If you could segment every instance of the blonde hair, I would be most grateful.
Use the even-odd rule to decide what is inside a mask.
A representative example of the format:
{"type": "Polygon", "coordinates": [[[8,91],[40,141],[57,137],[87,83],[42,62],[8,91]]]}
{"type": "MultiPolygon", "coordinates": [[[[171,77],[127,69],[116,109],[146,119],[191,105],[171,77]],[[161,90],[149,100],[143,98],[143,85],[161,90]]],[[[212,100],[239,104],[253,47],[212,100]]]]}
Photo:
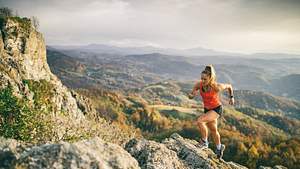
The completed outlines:
{"type": "Polygon", "coordinates": [[[208,75],[209,78],[208,83],[209,86],[216,90],[218,90],[217,85],[217,79],[216,72],[213,66],[213,65],[210,64],[209,66],[208,64],[202,72],[202,74],[204,74],[208,75]]]}

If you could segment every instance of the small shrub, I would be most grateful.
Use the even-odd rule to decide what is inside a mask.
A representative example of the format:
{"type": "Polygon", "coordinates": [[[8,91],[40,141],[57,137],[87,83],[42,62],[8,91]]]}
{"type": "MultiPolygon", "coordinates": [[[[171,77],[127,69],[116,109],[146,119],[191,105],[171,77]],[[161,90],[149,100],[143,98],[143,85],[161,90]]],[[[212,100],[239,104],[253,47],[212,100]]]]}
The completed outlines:
{"type": "Polygon", "coordinates": [[[53,109],[52,97],[54,96],[54,91],[53,93],[54,85],[49,82],[43,79],[39,81],[29,80],[23,80],[23,84],[27,84],[29,88],[34,94],[33,101],[34,99],[34,104],[36,109],[45,109],[48,111],[52,111],[53,109]]]}
{"type": "Polygon", "coordinates": [[[51,135],[52,135],[51,130],[52,126],[50,120],[48,120],[47,113],[33,108],[28,105],[30,105],[26,100],[22,100],[18,98],[13,95],[11,86],[0,90],[0,135],[8,138],[12,138],[25,141],[34,142],[39,142],[50,139],[51,135]]]}

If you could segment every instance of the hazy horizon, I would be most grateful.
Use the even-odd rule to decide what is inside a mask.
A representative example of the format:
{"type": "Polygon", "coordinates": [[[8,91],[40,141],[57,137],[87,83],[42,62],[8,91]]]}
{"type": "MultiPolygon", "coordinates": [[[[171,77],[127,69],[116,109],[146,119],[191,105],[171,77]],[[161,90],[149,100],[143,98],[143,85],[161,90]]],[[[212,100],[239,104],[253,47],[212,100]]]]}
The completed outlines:
{"type": "Polygon", "coordinates": [[[275,53],[300,54],[300,1],[294,0],[255,0],[251,1],[243,0],[167,0],[163,1],[155,0],[151,1],[139,0],[89,0],[85,1],[73,0],[56,0],[50,1],[28,0],[0,0],[0,6],[10,8],[17,12],[19,16],[36,16],[40,22],[40,31],[44,34],[47,45],[77,45],[102,44],[123,47],[133,47],[152,46],[162,48],[185,49],[201,47],[207,49],[219,51],[241,53],[245,54],[256,53],[275,53]]]}

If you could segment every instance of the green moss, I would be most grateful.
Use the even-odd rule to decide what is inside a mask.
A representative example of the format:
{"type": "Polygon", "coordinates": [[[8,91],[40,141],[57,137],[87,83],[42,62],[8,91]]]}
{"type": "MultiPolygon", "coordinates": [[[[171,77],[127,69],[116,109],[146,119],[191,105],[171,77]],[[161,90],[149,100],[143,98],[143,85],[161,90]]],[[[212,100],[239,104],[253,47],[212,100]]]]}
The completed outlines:
{"type": "Polygon", "coordinates": [[[26,79],[28,80],[23,80],[23,84],[28,85],[29,89],[34,93],[33,100],[34,98],[34,104],[36,108],[40,108],[45,107],[50,111],[53,110],[53,105],[52,101],[51,101],[54,96],[54,85],[49,82],[43,79],[39,81],[30,80],[26,79]]]}
{"type": "Polygon", "coordinates": [[[13,95],[12,88],[13,87],[9,86],[8,87],[0,90],[0,135],[8,138],[12,138],[25,141],[35,142],[39,142],[45,140],[49,140],[53,134],[52,132],[52,126],[46,112],[30,107],[27,101],[19,99],[13,95]]]}

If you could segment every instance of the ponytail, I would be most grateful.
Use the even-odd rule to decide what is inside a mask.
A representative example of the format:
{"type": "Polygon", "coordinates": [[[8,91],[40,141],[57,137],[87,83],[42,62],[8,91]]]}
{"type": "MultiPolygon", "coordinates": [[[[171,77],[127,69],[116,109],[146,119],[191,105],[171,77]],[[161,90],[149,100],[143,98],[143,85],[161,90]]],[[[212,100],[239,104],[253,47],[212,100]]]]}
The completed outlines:
{"type": "Polygon", "coordinates": [[[208,64],[202,72],[203,74],[207,74],[209,76],[209,80],[208,82],[209,86],[213,88],[214,90],[218,91],[217,82],[216,72],[213,66],[213,65],[210,64],[209,66],[208,64]]]}

